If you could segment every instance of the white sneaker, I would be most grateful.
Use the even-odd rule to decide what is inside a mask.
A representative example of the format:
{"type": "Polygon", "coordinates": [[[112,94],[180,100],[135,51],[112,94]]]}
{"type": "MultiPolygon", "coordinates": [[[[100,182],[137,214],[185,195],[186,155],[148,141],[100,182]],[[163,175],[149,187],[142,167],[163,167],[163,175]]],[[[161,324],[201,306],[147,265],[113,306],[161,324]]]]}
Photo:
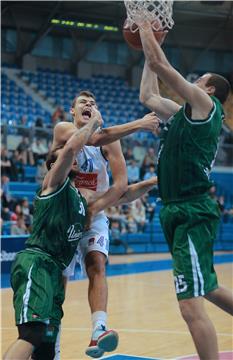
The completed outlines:
{"type": "Polygon", "coordinates": [[[112,330],[108,330],[104,327],[106,326],[101,325],[94,330],[91,341],[88,347],[85,352],[86,354],[87,355],[93,358],[98,358],[104,355],[104,351],[109,352],[113,351],[117,348],[119,339],[117,332],[111,329],[112,330]]]}

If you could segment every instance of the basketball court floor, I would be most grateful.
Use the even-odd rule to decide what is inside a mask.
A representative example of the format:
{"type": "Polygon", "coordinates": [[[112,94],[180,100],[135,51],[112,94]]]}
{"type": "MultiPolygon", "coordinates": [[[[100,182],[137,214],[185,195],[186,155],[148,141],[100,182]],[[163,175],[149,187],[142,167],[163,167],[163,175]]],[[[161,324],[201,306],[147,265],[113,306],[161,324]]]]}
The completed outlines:
{"type": "MultiPolygon", "coordinates": [[[[168,254],[140,254],[138,255],[111,256],[107,270],[109,288],[108,325],[119,332],[120,341],[116,351],[105,355],[102,359],[117,360],[149,360],[154,359],[193,360],[198,358],[194,356],[196,352],[186,326],[180,315],[175,295],[171,270],[171,260],[168,254]]],[[[83,360],[88,359],[84,352],[90,340],[91,323],[87,301],[87,279],[70,281],[64,306],[64,316],[62,324],[61,351],[61,360],[83,360]]],[[[221,310],[206,301],[206,308],[213,322],[217,332],[221,360],[233,360],[232,331],[232,318],[221,310]]],[[[3,353],[16,338],[17,334],[14,324],[14,319],[12,303],[12,291],[8,288],[10,280],[4,277],[2,283],[5,288],[1,290],[2,296],[2,349],[3,353]]],[[[232,289],[232,273],[233,253],[217,253],[215,257],[216,269],[220,284],[232,289]]]]}

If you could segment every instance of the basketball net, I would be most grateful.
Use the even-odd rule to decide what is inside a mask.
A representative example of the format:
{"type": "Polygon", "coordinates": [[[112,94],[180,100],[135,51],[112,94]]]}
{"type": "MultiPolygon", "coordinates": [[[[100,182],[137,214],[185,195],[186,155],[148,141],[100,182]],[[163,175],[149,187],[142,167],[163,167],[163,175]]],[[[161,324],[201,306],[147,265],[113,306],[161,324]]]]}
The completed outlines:
{"type": "Polygon", "coordinates": [[[136,32],[139,28],[143,28],[143,21],[149,20],[152,26],[153,30],[157,31],[162,30],[167,30],[172,28],[174,24],[172,17],[173,11],[173,1],[168,1],[162,0],[158,1],[148,0],[144,1],[140,0],[136,1],[132,0],[124,0],[125,5],[127,12],[127,24],[132,32],[136,32]]]}

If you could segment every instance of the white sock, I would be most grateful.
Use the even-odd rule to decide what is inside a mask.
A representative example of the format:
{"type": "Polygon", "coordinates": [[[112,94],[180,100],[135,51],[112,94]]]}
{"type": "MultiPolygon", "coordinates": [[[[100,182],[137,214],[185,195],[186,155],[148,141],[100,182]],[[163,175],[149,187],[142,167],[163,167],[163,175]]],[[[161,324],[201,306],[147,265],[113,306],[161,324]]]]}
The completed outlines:
{"type": "Polygon", "coordinates": [[[107,313],[103,311],[97,311],[93,313],[92,314],[91,316],[92,320],[92,324],[93,330],[97,327],[102,325],[105,326],[106,326],[107,320],[107,313]]]}

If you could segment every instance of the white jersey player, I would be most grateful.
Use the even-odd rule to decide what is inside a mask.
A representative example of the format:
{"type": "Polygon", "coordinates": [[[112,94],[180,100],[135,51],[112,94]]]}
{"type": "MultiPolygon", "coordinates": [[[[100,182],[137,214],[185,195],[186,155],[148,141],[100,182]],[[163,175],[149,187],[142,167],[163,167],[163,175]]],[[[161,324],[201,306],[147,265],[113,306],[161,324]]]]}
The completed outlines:
{"type": "MultiPolygon", "coordinates": [[[[138,120],[104,129],[94,133],[89,142],[78,156],[77,162],[80,169],[80,173],[77,179],[77,184],[85,197],[85,188],[87,192],[93,191],[93,203],[88,207],[89,229],[84,235],[77,249],[77,257],[82,267],[86,272],[89,280],[88,295],[88,299],[91,312],[93,330],[90,343],[86,351],[87,355],[97,358],[102,356],[105,351],[112,351],[117,347],[118,341],[118,334],[113,330],[107,330],[106,326],[107,320],[107,301],[108,291],[105,270],[105,266],[109,248],[108,221],[102,210],[113,205],[126,192],[128,183],[127,178],[127,170],[119,139],[137,131],[146,131],[157,132],[158,120],[153,112],[138,120]],[[107,172],[107,159],[112,174],[113,184],[110,188],[107,172]],[[99,197],[102,192],[103,196],[99,197]]],[[[92,113],[97,106],[94,95],[88,91],[83,91],[78,94],[74,100],[70,111],[74,119],[74,123],[63,122],[56,125],[54,132],[54,136],[52,150],[62,147],[74,132],[76,128],[81,128],[89,121],[92,113]]],[[[73,273],[76,257],[65,272],[66,276],[73,273]]]]}

